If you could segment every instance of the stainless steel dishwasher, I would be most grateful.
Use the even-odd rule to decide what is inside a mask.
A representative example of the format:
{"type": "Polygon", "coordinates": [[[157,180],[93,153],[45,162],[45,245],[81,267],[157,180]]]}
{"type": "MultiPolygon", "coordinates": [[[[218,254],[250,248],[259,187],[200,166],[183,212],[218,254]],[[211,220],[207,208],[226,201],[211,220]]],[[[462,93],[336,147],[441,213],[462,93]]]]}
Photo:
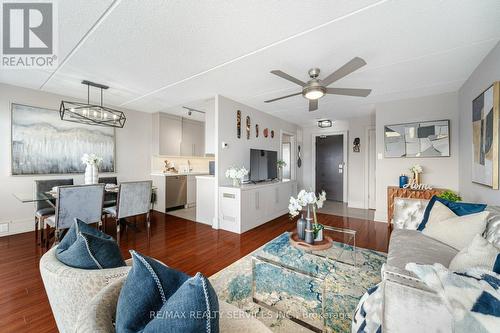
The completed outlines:
{"type": "Polygon", "coordinates": [[[187,201],[187,176],[183,175],[177,176],[166,176],[166,207],[167,209],[175,207],[182,206],[186,205],[187,201]]]}

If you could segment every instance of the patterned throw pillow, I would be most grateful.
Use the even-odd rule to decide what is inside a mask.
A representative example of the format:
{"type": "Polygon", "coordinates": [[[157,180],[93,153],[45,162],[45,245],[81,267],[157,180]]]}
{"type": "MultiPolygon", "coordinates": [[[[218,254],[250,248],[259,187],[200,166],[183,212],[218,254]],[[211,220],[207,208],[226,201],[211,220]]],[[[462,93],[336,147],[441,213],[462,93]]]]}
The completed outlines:
{"type": "Polygon", "coordinates": [[[449,270],[457,272],[464,272],[471,268],[478,267],[487,269],[499,274],[500,274],[500,250],[490,243],[480,235],[476,235],[470,245],[460,251],[452,260],[449,266],[449,270]]]}
{"type": "Polygon", "coordinates": [[[57,247],[56,252],[56,257],[63,263],[71,267],[85,269],[103,269],[127,266],[122,256],[118,245],[112,237],[88,225],[81,220],[75,219],[75,221],[62,240],[57,247]]]}
{"type": "Polygon", "coordinates": [[[440,198],[434,195],[429,202],[424,213],[423,219],[419,226],[417,230],[421,231],[424,230],[428,222],[429,217],[435,203],[439,202],[447,207],[454,213],[458,216],[462,216],[477,213],[484,211],[487,205],[483,204],[456,202],[449,201],[445,199],[440,198]]]}
{"type": "Polygon", "coordinates": [[[133,259],[133,266],[121,290],[118,301],[116,316],[116,333],[142,332],[146,333],[167,332],[196,332],[219,333],[219,323],[218,316],[219,308],[217,296],[208,279],[198,272],[193,278],[184,273],[175,270],[154,259],[142,255],[134,251],[130,251],[133,259]]]}

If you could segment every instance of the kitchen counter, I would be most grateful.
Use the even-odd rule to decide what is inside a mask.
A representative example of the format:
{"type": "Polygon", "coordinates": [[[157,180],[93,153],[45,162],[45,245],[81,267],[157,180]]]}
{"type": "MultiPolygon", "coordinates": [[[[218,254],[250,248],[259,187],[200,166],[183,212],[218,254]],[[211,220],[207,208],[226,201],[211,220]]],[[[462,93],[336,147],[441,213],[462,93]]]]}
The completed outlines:
{"type": "Polygon", "coordinates": [[[198,175],[197,174],[196,179],[207,179],[212,180],[210,179],[215,179],[215,176],[213,175],[198,175]]]}
{"type": "Polygon", "coordinates": [[[173,176],[188,176],[190,175],[195,176],[204,175],[208,175],[209,172],[208,171],[202,172],[197,171],[193,171],[191,172],[180,172],[176,173],[170,172],[165,173],[161,172],[153,172],[152,171],[151,176],[166,176],[164,177],[173,176]]]}

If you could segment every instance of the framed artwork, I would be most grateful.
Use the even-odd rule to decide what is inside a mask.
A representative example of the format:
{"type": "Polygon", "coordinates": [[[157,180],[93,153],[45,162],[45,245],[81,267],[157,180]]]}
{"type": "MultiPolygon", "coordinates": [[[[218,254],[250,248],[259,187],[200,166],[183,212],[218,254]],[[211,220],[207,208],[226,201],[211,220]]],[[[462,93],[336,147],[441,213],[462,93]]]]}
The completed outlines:
{"type": "Polygon", "coordinates": [[[102,172],[115,172],[115,129],[110,127],[94,126],[60,120],[59,111],[12,103],[11,108],[11,175],[61,174],[80,173],[85,172],[85,167],[80,158],[86,153],[93,153],[102,157],[103,161],[98,169],[102,172]]]}
{"type": "Polygon", "coordinates": [[[404,124],[388,125],[384,126],[384,155],[388,158],[409,158],[438,157],[450,157],[450,120],[439,120],[433,121],[409,123],[404,124]]]}
{"type": "Polygon", "coordinates": [[[499,133],[500,82],[496,82],[473,100],[472,107],[472,150],[473,154],[472,163],[472,182],[478,183],[495,189],[499,189],[499,133]]]}

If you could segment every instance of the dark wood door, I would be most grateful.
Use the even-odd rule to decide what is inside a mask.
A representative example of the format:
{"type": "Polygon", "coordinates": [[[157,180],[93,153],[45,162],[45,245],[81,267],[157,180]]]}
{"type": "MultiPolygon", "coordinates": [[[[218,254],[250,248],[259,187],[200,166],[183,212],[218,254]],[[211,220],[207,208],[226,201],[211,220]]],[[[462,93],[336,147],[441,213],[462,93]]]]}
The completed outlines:
{"type": "Polygon", "coordinates": [[[343,202],[343,180],[344,164],[343,139],[343,135],[331,135],[329,136],[324,136],[316,137],[316,192],[320,193],[323,189],[327,194],[328,200],[338,201],[343,202]]]}

